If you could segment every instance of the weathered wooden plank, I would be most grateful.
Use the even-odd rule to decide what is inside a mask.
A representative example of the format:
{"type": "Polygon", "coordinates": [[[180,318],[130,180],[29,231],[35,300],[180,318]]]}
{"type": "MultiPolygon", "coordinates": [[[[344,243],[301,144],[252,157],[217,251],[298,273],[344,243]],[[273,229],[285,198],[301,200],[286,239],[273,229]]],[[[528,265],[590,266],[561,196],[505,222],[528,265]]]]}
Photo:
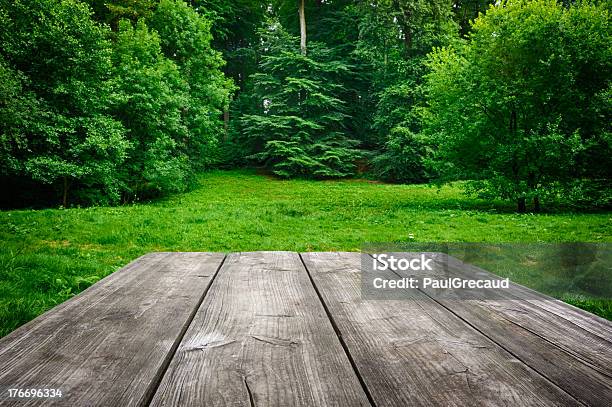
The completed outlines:
{"type": "Polygon", "coordinates": [[[229,255],[209,291],[178,349],[152,401],[153,406],[351,406],[370,405],[297,254],[288,252],[256,252],[229,255]]]}
{"type": "MultiPolygon", "coordinates": [[[[608,406],[612,400],[612,344],[607,340],[587,330],[560,316],[561,312],[553,313],[537,305],[543,302],[549,302],[550,298],[512,283],[509,289],[497,290],[488,294],[486,289],[474,294],[475,299],[447,299],[443,297],[431,297],[437,302],[470,324],[521,360],[582,402],[596,406],[608,406]]],[[[427,275],[442,277],[460,277],[466,279],[484,278],[492,276],[489,272],[468,266],[452,258],[440,258],[438,265],[447,260],[447,268],[437,267],[427,275]]],[[[413,273],[398,272],[403,276],[417,275],[413,273]]],[[[555,309],[561,308],[560,304],[555,304],[555,309]]],[[[402,253],[394,253],[398,258],[402,253]]]]}
{"type": "MultiPolygon", "coordinates": [[[[506,293],[506,299],[518,299],[530,303],[538,309],[543,309],[570,322],[576,326],[582,329],[600,337],[608,342],[612,341],[612,323],[609,321],[580,309],[518,284],[512,283],[512,290],[506,293]]],[[[456,274],[472,277],[488,278],[495,275],[483,269],[471,264],[462,261],[452,256],[447,256],[441,261],[446,261],[449,270],[456,274]]]]}
{"type": "Polygon", "coordinates": [[[154,253],[142,257],[104,279],[69,301],[51,310],[0,340],[0,387],[5,388],[49,388],[60,389],[64,396],[60,399],[34,399],[24,400],[6,399],[7,391],[2,391],[1,405],[131,406],[147,404],[171,356],[202,298],[206,289],[224,258],[222,253],[154,253]]]}
{"type": "MultiPolygon", "coordinates": [[[[509,322],[520,326],[588,364],[605,375],[612,377],[612,334],[605,335],[607,330],[612,330],[612,323],[582,310],[578,310],[541,293],[511,282],[509,289],[484,289],[470,292],[468,301],[457,296],[462,293],[455,290],[444,296],[432,296],[453,310],[458,307],[469,311],[476,307],[484,307],[498,314],[509,322]]],[[[442,253],[436,253],[429,256],[435,260],[436,267],[427,272],[427,277],[475,279],[500,278],[491,273],[442,253]]],[[[418,272],[399,272],[398,274],[407,277],[416,277],[424,274],[418,272]]],[[[392,253],[397,259],[406,253],[392,253]]]]}
{"type": "MultiPolygon", "coordinates": [[[[361,295],[359,253],[302,253],[304,262],[346,345],[364,382],[377,406],[436,405],[444,406],[511,405],[515,406],[554,405],[580,405],[575,399],[424,294],[419,298],[406,301],[396,300],[362,300],[361,295]]],[[[392,278],[391,273],[381,272],[382,277],[392,278]]]]}
{"type": "MultiPolygon", "coordinates": [[[[585,404],[593,406],[609,406],[612,399],[612,380],[608,374],[610,368],[601,368],[600,364],[594,365],[579,357],[573,352],[567,352],[536,333],[529,330],[505,316],[503,311],[499,312],[495,308],[501,309],[512,306],[498,303],[494,305],[484,302],[478,302],[474,300],[460,301],[453,301],[445,300],[440,302],[481,332],[506,349],[522,361],[545,376],[551,381],[585,404]]],[[[541,321],[542,326],[538,331],[545,330],[546,321],[541,321]]],[[[577,336],[576,344],[582,339],[577,336]]]]}

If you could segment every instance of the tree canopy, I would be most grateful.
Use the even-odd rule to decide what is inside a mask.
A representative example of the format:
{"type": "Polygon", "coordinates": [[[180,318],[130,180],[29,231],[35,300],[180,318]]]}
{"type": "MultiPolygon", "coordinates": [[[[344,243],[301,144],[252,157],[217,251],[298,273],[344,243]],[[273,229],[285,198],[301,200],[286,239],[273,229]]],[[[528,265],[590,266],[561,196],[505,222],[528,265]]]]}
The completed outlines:
{"type": "Polygon", "coordinates": [[[190,0],[0,0],[0,176],[8,191],[4,206],[63,204],[115,204],[187,190],[199,171],[216,167],[259,166],[281,177],[328,178],[362,176],[389,182],[416,183],[462,182],[468,193],[516,202],[518,210],[539,209],[545,201],[588,207],[610,207],[612,55],[609,1],[503,0],[325,0],[190,0]]]}
{"type": "Polygon", "coordinates": [[[196,170],[210,165],[222,126],[218,118],[228,103],[232,86],[220,70],[223,65],[220,53],[211,48],[210,22],[185,3],[178,0],[131,2],[92,3],[95,15],[86,3],[76,0],[43,0],[35,2],[1,0],[0,5],[0,70],[2,77],[0,116],[8,118],[2,124],[2,178],[17,191],[11,198],[18,199],[35,182],[58,189],[66,206],[71,195],[77,203],[113,203],[187,189],[196,170]]]}
{"type": "Polygon", "coordinates": [[[447,48],[438,49],[430,55],[429,64],[431,70],[427,75],[429,130],[439,148],[439,157],[444,166],[445,176],[470,180],[470,190],[483,196],[517,200],[520,210],[525,210],[525,199],[533,199],[537,208],[540,198],[569,192],[580,181],[587,179],[597,181],[608,177],[610,169],[610,82],[612,49],[608,6],[585,3],[568,9],[552,0],[509,1],[492,8],[474,22],[469,40],[447,48]]]}

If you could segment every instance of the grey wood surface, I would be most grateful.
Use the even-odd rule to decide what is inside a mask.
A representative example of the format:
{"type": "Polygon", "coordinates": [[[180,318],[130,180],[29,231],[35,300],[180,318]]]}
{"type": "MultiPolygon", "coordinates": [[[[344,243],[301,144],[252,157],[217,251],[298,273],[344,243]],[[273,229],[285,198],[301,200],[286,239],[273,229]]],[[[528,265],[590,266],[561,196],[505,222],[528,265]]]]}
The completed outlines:
{"type": "MultiPolygon", "coordinates": [[[[608,342],[612,342],[612,323],[598,316],[528,288],[515,283],[511,283],[512,290],[499,293],[507,299],[520,299],[522,303],[529,304],[530,312],[536,312],[546,317],[560,317],[565,320],[563,324],[571,323],[574,327],[572,329],[578,327],[593,334],[598,336],[608,342]],[[545,310],[549,312],[542,314],[540,310],[545,310]]],[[[441,261],[446,261],[447,269],[455,275],[484,278],[494,276],[493,274],[472,264],[466,263],[455,257],[442,255],[441,261]]]]}
{"type": "Polygon", "coordinates": [[[152,401],[153,406],[364,406],[369,403],[319,299],[297,254],[288,252],[230,253],[179,347],[152,401]]]}
{"type": "MultiPolygon", "coordinates": [[[[605,329],[588,329],[597,326],[609,328],[610,324],[601,323],[597,317],[590,318],[594,323],[588,325],[579,322],[587,321],[590,314],[583,311],[576,311],[568,307],[569,312],[560,312],[563,308],[551,298],[516,284],[511,284],[510,290],[498,290],[492,295],[483,290],[478,298],[466,300],[460,299],[442,299],[434,297],[436,301],[506,349],[522,361],[571,394],[580,401],[593,406],[609,406],[612,400],[612,337],[605,337],[605,329]],[[576,325],[576,319],[580,314],[581,318],[576,325]],[[564,318],[568,313],[571,318],[564,318]],[[549,303],[549,307],[541,306],[549,303]]],[[[447,264],[445,275],[471,279],[492,276],[488,272],[466,264],[452,257],[440,259],[447,264]]]]}
{"type": "Polygon", "coordinates": [[[7,388],[60,388],[64,396],[60,399],[0,399],[0,405],[126,406],[147,404],[178,342],[199,304],[207,286],[224,258],[224,254],[208,253],[154,253],[142,257],[91,287],[76,297],[44,314],[0,340],[0,385],[5,397],[7,388]]]}
{"type": "Polygon", "coordinates": [[[459,318],[425,295],[411,300],[365,300],[361,298],[360,271],[360,253],[304,253],[302,257],[347,346],[363,379],[377,406],[426,406],[430,405],[449,406],[503,405],[522,406],[549,405],[580,405],[573,397],[522,363],[495,343],[472,328],[459,318]]]}
{"type": "MultiPolygon", "coordinates": [[[[130,406],[135,405],[176,406],[467,406],[529,406],[612,405],[612,323],[517,284],[493,300],[484,295],[471,300],[450,299],[411,289],[408,300],[374,300],[361,298],[361,253],[254,252],[225,255],[217,253],[153,253],[142,257],[0,340],[0,405],[130,406]],[[61,388],[63,399],[3,400],[6,388],[61,388]]],[[[444,275],[468,278],[491,276],[488,272],[454,258],[436,257],[448,265],[444,275]]],[[[381,277],[393,277],[392,272],[381,272],[381,277]]]]}

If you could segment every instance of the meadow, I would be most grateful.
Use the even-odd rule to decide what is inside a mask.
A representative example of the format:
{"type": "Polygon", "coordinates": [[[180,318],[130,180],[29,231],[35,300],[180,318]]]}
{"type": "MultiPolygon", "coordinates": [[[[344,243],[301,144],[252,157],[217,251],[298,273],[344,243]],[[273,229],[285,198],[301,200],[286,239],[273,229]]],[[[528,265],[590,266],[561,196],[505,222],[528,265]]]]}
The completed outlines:
{"type": "MultiPolygon", "coordinates": [[[[576,213],[560,210],[538,214],[516,214],[513,203],[494,202],[465,197],[458,184],[439,188],[426,185],[392,185],[363,180],[317,181],[276,179],[250,170],[210,171],[200,176],[197,187],[189,192],[150,202],[124,206],[2,211],[0,217],[0,337],[72,296],[141,255],[153,251],[246,251],[269,250],[318,251],[359,251],[366,242],[515,242],[526,243],[549,242],[610,242],[612,238],[612,213],[576,213]]],[[[552,292],[564,300],[611,319],[612,309],[610,301],[552,292]]],[[[513,275],[516,282],[533,286],[533,282],[519,274],[513,275]]]]}

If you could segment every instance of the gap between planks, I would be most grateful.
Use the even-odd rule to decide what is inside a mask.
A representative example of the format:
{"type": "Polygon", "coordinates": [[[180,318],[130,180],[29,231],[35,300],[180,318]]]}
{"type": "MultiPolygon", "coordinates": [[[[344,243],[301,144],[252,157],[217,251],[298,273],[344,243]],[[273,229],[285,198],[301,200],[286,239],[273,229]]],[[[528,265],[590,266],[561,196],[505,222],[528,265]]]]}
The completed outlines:
{"type": "Polygon", "coordinates": [[[459,318],[424,295],[416,296],[414,301],[362,301],[359,281],[360,253],[308,253],[303,256],[308,269],[331,312],[365,382],[379,406],[432,405],[496,405],[504,403],[515,405],[581,405],[574,398],[551,383],[459,318]]]}
{"type": "Polygon", "coordinates": [[[7,399],[3,392],[0,404],[7,405],[145,405],[149,396],[155,389],[157,380],[163,373],[168,356],[180,340],[180,335],[189,324],[191,315],[210,283],[211,277],[225,256],[220,253],[148,253],[93,285],[76,296],[43,314],[0,340],[0,385],[28,389],[41,387],[61,389],[63,396],[59,400],[41,398],[7,399]]]}
{"type": "Polygon", "coordinates": [[[344,352],[342,344],[297,252],[248,252],[230,254],[220,269],[169,365],[150,404],[154,406],[202,405],[323,406],[372,406],[365,391],[358,379],[358,373],[350,363],[349,355],[344,352]]]}
{"type": "MultiPolygon", "coordinates": [[[[426,296],[513,356],[553,385],[582,404],[593,405],[604,405],[612,393],[612,389],[609,372],[605,368],[605,359],[602,366],[594,365],[593,358],[583,357],[580,352],[590,351],[590,348],[571,351],[535,329],[530,329],[524,318],[517,321],[505,314],[505,308],[498,309],[484,298],[480,300],[441,299],[431,295],[419,287],[419,292],[426,296]],[[504,333],[504,325],[518,328],[520,337],[527,339],[527,348],[523,347],[510,331],[504,333]],[[579,377],[567,378],[566,373],[571,372],[571,368],[579,369],[579,377]],[[491,319],[483,319],[482,312],[497,317],[497,322],[491,319]],[[583,374],[591,379],[584,381],[583,374]],[[540,346],[543,353],[534,348],[540,346]],[[574,366],[577,361],[579,367],[574,366]],[[505,342],[502,338],[508,338],[505,342]]],[[[558,320],[564,321],[565,327],[579,334],[581,330],[586,336],[604,342],[601,346],[609,345],[610,339],[601,336],[600,332],[594,332],[559,313],[540,306],[532,301],[546,301],[553,300],[543,294],[511,282],[511,291],[505,292],[501,301],[518,301],[520,305],[538,313],[544,323],[537,327],[548,328],[562,323],[558,320]],[[531,302],[521,298],[520,293],[527,294],[531,302]],[[526,306],[520,302],[525,300],[526,306]]],[[[497,276],[470,264],[464,263],[451,256],[445,255],[456,264],[447,270],[452,275],[470,278],[475,276],[475,272],[489,276],[497,276]],[[457,263],[463,267],[457,267],[457,263]]],[[[399,277],[406,277],[410,274],[391,271],[399,277]]],[[[594,322],[600,322],[595,317],[594,322]]],[[[437,258],[436,263],[440,265],[437,258]]]]}
{"type": "Polygon", "coordinates": [[[308,275],[309,279],[331,323],[341,345],[359,381],[368,400],[373,407],[376,407],[376,403],[365,382],[347,345],[343,338],[338,326],[313,279],[311,273],[303,259],[302,253],[298,253],[301,262],[308,275]]]}
{"type": "Polygon", "coordinates": [[[171,361],[174,357],[178,348],[184,337],[194,318],[224,263],[227,258],[227,253],[224,253],[220,262],[204,290],[197,304],[192,311],[174,343],[165,358],[157,376],[153,380],[150,387],[145,393],[143,405],[149,406],[166,372],[171,361]]]}

